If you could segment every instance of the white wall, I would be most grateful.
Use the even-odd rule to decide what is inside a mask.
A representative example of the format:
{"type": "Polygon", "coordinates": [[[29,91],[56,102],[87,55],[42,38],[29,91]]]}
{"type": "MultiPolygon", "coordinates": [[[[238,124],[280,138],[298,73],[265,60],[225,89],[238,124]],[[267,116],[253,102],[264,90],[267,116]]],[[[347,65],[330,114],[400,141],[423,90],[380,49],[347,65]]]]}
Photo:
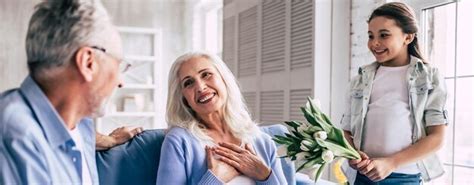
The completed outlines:
{"type": "Polygon", "coordinates": [[[356,0],[352,0],[351,11],[351,48],[351,56],[350,75],[351,77],[357,75],[357,71],[360,66],[373,62],[375,59],[368,49],[367,45],[368,33],[367,35],[368,27],[367,20],[374,9],[383,4],[391,0],[362,0],[364,1],[356,0]]]}
{"type": "Polygon", "coordinates": [[[29,18],[33,12],[34,5],[40,0],[17,0],[13,1],[9,0],[0,0],[0,33],[1,37],[0,42],[0,92],[11,88],[18,87],[28,73],[26,62],[25,41],[29,18]]]}

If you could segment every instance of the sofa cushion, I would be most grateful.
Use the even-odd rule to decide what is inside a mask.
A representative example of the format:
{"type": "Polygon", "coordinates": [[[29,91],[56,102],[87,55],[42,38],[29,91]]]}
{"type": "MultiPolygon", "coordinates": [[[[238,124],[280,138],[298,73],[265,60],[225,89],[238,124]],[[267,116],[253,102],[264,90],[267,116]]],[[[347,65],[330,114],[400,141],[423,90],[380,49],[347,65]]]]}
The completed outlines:
{"type": "Polygon", "coordinates": [[[149,184],[151,185],[155,185],[161,150],[162,143],[165,136],[164,130],[158,129],[154,130],[146,130],[126,143],[104,151],[97,151],[96,160],[99,176],[99,180],[100,184],[109,185],[117,185],[121,184],[126,185],[136,184],[145,185],[149,184]]]}
{"type": "MultiPolygon", "coordinates": [[[[146,130],[128,142],[105,151],[98,151],[96,157],[100,184],[109,185],[128,185],[133,184],[148,185],[154,185],[156,182],[156,177],[159,164],[162,143],[165,135],[164,130],[158,129],[154,130],[146,130]]],[[[282,166],[286,178],[289,184],[295,184],[295,169],[294,164],[281,158],[282,166]]],[[[262,131],[272,136],[276,134],[281,135],[287,131],[286,127],[280,125],[260,126],[262,131]]]]}

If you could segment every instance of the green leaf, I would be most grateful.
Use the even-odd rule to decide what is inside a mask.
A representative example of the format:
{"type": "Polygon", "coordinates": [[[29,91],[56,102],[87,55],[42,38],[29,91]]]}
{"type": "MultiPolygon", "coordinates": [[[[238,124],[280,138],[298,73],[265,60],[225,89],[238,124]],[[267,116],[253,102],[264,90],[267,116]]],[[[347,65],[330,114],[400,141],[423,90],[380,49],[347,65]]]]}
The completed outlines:
{"type": "Polygon", "coordinates": [[[333,126],[332,122],[331,121],[326,114],[322,113],[321,113],[323,120],[330,125],[333,126]]]}
{"type": "Polygon", "coordinates": [[[311,97],[307,97],[308,102],[307,105],[309,104],[309,108],[312,112],[313,117],[317,123],[318,123],[321,128],[328,133],[332,130],[333,127],[329,119],[327,119],[327,115],[325,120],[324,118],[324,113],[316,106],[315,106],[311,97]]]}
{"type": "Polygon", "coordinates": [[[307,159],[309,160],[313,160],[319,158],[321,158],[322,154],[322,151],[319,147],[317,151],[315,151],[311,152],[311,156],[307,159]]]}
{"type": "Polygon", "coordinates": [[[286,143],[276,138],[272,138],[272,141],[273,139],[276,143],[280,144],[284,144],[286,143]]]}
{"type": "Polygon", "coordinates": [[[308,122],[312,125],[316,126],[320,126],[317,122],[316,120],[310,111],[305,108],[301,107],[302,113],[303,111],[304,116],[308,122]]]}
{"type": "Polygon", "coordinates": [[[286,136],[291,139],[292,139],[293,142],[299,142],[303,139],[301,139],[295,136],[288,133],[285,133],[285,137],[286,136]]]}
{"type": "Polygon", "coordinates": [[[308,132],[312,134],[315,132],[319,131],[323,131],[323,129],[321,127],[317,126],[311,126],[308,128],[308,132]]]}
{"type": "Polygon", "coordinates": [[[329,139],[336,142],[340,145],[344,146],[346,148],[352,147],[351,146],[345,138],[344,135],[343,131],[341,129],[335,128],[332,132],[328,134],[328,139],[329,139]]]}
{"type": "Polygon", "coordinates": [[[316,106],[315,106],[312,98],[308,96],[307,99],[308,100],[306,104],[306,109],[307,107],[310,111],[311,109],[311,112],[316,114],[318,117],[320,112],[321,112],[319,108],[316,106]]]}
{"type": "Polygon", "coordinates": [[[352,157],[355,157],[355,159],[360,159],[360,155],[359,154],[346,139],[342,130],[337,128],[336,128],[328,135],[328,139],[331,138],[330,140],[332,140],[336,142],[339,145],[347,149],[351,153],[352,157]]]}
{"type": "Polygon", "coordinates": [[[291,131],[292,134],[296,137],[300,139],[303,139],[305,137],[300,133],[295,131],[291,131]]]}
{"type": "Polygon", "coordinates": [[[293,143],[293,140],[290,138],[278,135],[275,135],[273,139],[273,140],[279,144],[282,144],[289,145],[293,143]]]}
{"type": "Polygon", "coordinates": [[[324,140],[317,138],[315,139],[317,140],[315,140],[318,145],[322,147],[327,147],[326,142],[324,140]]]}
{"type": "Polygon", "coordinates": [[[319,116],[314,115],[315,117],[315,119],[319,124],[324,131],[328,133],[332,131],[333,127],[331,124],[326,123],[326,121],[322,119],[322,118],[319,114],[319,116]]]}
{"type": "Polygon", "coordinates": [[[295,155],[300,152],[302,152],[302,150],[300,148],[300,143],[294,143],[288,147],[288,155],[294,156],[295,155]]]}
{"type": "Polygon", "coordinates": [[[330,141],[324,141],[326,145],[327,148],[333,152],[335,156],[339,156],[348,158],[352,159],[356,159],[361,157],[360,156],[357,152],[357,151],[346,148],[335,143],[330,141]]]}
{"type": "Polygon", "coordinates": [[[302,123],[300,123],[296,121],[285,121],[286,124],[290,126],[295,128],[299,127],[302,123]]]}
{"type": "Polygon", "coordinates": [[[325,166],[326,168],[327,163],[323,163],[319,168],[315,175],[315,182],[317,182],[321,176],[323,171],[324,171],[325,166]]]}
{"type": "Polygon", "coordinates": [[[300,166],[296,171],[297,172],[298,172],[303,169],[313,166],[317,164],[319,164],[323,162],[323,159],[320,157],[316,158],[311,160],[309,160],[300,166]]]}
{"type": "Polygon", "coordinates": [[[305,117],[309,123],[315,126],[317,126],[321,127],[324,131],[329,133],[331,131],[332,127],[332,126],[324,122],[320,117],[316,117],[316,115],[315,115],[307,109],[303,108],[301,108],[305,117]]]}
{"type": "Polygon", "coordinates": [[[313,137],[309,134],[304,131],[302,132],[298,132],[306,139],[313,139],[313,137]]]}

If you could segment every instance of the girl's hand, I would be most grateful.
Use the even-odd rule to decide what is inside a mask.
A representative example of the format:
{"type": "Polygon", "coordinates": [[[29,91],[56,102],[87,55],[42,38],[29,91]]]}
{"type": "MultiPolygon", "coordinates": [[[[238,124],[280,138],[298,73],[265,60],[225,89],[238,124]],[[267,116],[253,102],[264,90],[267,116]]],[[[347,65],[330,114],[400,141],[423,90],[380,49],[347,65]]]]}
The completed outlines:
{"type": "Polygon", "coordinates": [[[241,175],[240,174],[235,168],[225,163],[220,161],[213,156],[216,154],[214,149],[210,147],[206,146],[205,149],[206,151],[208,168],[218,179],[226,183],[237,176],[241,175]]]}
{"type": "Polygon", "coordinates": [[[394,171],[397,167],[397,166],[394,161],[390,158],[375,158],[362,170],[360,172],[369,178],[374,182],[379,181],[384,179],[394,171]]]}
{"type": "Polygon", "coordinates": [[[366,167],[370,162],[369,156],[365,153],[361,151],[358,151],[361,157],[361,159],[357,159],[349,160],[349,166],[358,171],[360,171],[366,167]]]}
{"type": "Polygon", "coordinates": [[[271,173],[271,168],[267,167],[261,159],[257,156],[255,152],[249,144],[246,144],[244,149],[234,144],[228,143],[219,143],[219,145],[215,150],[217,154],[222,156],[222,158],[218,159],[234,167],[240,172],[245,175],[255,180],[262,181],[268,179],[271,173]]]}

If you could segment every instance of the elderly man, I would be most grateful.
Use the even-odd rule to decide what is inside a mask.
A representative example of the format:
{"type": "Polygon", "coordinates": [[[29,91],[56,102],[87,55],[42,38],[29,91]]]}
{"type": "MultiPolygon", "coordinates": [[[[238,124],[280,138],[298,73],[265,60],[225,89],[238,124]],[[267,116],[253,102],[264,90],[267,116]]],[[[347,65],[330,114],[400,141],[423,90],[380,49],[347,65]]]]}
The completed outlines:
{"type": "Polygon", "coordinates": [[[26,41],[26,50],[28,62],[29,74],[18,89],[9,90],[0,95],[0,184],[98,184],[97,168],[95,162],[95,136],[92,121],[89,117],[101,116],[108,99],[116,87],[120,86],[119,73],[126,70],[127,66],[122,60],[122,47],[119,34],[110,21],[105,9],[99,4],[92,1],[66,0],[49,0],[37,5],[29,23],[26,41]]]}

